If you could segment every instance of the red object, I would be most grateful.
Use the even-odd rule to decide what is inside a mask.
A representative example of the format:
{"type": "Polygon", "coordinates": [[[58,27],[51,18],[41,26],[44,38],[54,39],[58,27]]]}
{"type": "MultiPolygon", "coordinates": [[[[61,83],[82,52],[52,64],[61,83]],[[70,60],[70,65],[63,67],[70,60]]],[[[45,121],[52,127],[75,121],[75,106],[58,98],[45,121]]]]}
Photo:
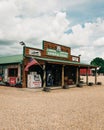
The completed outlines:
{"type": "Polygon", "coordinates": [[[10,77],[9,84],[13,86],[17,85],[16,84],[16,77],[10,77]]]}
{"type": "Polygon", "coordinates": [[[83,76],[87,75],[85,74],[92,75],[92,70],[90,69],[86,70],[88,69],[80,69],[80,75],[85,75],[83,76]]]}
{"type": "Polygon", "coordinates": [[[25,68],[25,71],[28,71],[29,67],[35,64],[39,64],[38,63],[35,59],[31,59],[31,60],[27,65],[25,68]]]}
{"type": "Polygon", "coordinates": [[[0,81],[2,81],[2,77],[0,75],[0,81]]]}

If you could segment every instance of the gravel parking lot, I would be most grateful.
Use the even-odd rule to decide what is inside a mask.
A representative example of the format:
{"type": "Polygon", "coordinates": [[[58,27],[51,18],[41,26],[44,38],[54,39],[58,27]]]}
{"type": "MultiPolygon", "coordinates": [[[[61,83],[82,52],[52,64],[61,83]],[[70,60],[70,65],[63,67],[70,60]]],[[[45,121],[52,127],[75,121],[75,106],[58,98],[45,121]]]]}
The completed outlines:
{"type": "Polygon", "coordinates": [[[85,86],[82,88],[75,88],[63,89],[51,90],[50,92],[36,91],[33,89],[28,89],[16,88],[0,86],[0,130],[104,130],[104,85],[97,85],[95,86],[85,86]]]}

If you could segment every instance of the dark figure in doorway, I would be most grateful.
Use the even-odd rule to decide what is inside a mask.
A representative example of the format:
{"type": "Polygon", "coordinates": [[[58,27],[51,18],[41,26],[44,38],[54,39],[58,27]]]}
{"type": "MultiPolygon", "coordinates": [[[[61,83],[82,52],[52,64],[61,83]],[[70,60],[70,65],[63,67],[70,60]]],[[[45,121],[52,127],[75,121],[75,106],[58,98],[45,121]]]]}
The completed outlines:
{"type": "Polygon", "coordinates": [[[53,86],[53,78],[51,74],[49,73],[47,77],[47,85],[49,86],[53,86]]]}

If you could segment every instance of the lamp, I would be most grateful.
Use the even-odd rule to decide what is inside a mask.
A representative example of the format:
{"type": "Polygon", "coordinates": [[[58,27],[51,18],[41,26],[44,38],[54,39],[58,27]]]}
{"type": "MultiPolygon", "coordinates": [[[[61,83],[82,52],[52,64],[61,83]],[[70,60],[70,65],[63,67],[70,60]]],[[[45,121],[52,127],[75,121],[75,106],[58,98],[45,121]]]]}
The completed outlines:
{"type": "Polygon", "coordinates": [[[26,44],[22,41],[18,43],[21,44],[19,45],[26,46],[26,44]]]}
{"type": "Polygon", "coordinates": [[[80,57],[82,55],[80,54],[77,56],[80,57]]]}

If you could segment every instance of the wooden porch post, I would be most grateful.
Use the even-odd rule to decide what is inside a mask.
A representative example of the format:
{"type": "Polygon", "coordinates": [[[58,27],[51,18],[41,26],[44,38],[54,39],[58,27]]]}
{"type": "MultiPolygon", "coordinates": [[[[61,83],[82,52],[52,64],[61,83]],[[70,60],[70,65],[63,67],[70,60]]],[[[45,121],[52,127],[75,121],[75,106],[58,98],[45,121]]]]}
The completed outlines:
{"type": "Polygon", "coordinates": [[[79,74],[79,68],[77,66],[76,75],[76,86],[78,84],[79,74]]]}
{"type": "Polygon", "coordinates": [[[64,65],[62,65],[62,88],[64,85],[64,65]]]}
{"type": "Polygon", "coordinates": [[[27,74],[25,70],[25,59],[23,59],[23,63],[22,74],[23,75],[22,79],[23,85],[22,83],[22,88],[26,88],[27,87],[26,83],[27,77],[26,79],[27,74]]]}
{"type": "Polygon", "coordinates": [[[86,70],[86,83],[88,86],[88,67],[86,70]]]}
{"type": "Polygon", "coordinates": [[[43,90],[46,86],[46,64],[44,64],[43,67],[44,72],[43,77],[43,90]]]}
{"type": "Polygon", "coordinates": [[[95,84],[97,84],[97,69],[95,67],[95,84]]]}
{"type": "Polygon", "coordinates": [[[80,83],[80,66],[78,69],[78,83],[80,83]]]}
{"type": "Polygon", "coordinates": [[[26,88],[28,86],[26,84],[27,80],[26,82],[27,78],[26,75],[27,77],[27,72],[25,70],[25,65],[26,61],[25,52],[26,46],[23,46],[23,57],[22,70],[22,88],[26,88]]]}

